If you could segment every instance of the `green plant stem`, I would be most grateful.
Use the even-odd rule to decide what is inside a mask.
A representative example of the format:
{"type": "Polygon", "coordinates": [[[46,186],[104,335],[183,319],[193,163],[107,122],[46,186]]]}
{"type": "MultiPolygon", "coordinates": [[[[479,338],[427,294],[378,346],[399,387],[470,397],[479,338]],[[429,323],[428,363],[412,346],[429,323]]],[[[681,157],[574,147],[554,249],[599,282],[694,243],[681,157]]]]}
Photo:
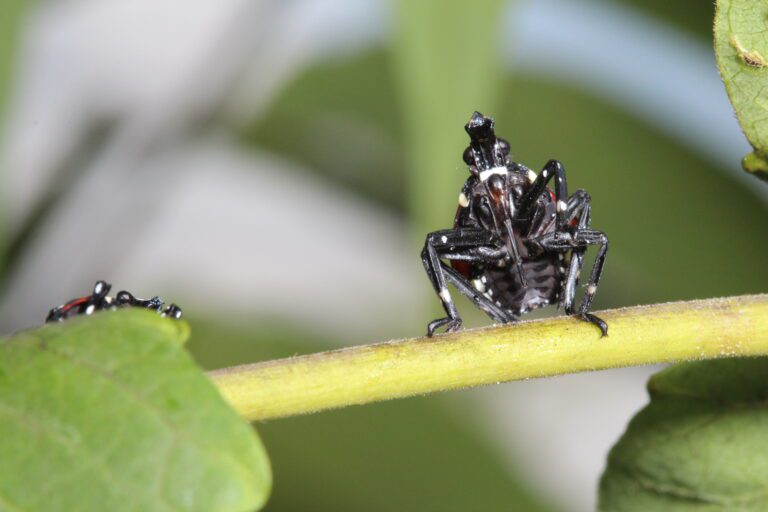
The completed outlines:
{"type": "Polygon", "coordinates": [[[698,359],[768,355],[768,295],[752,295],[609,310],[598,314],[609,323],[609,336],[601,338],[596,326],[568,317],[564,317],[465,331],[430,338],[413,338],[221,369],[209,373],[222,394],[243,417],[255,421],[309,413],[322,410],[441,391],[525,379],[612,368],[698,359]]]}

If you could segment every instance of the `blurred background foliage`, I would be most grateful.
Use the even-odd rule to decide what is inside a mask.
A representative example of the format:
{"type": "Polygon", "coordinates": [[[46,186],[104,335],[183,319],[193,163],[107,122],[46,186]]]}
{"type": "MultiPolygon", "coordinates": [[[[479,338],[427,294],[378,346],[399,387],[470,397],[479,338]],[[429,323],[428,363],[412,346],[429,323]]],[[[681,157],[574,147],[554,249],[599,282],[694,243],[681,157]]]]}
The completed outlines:
{"type": "MultiPolygon", "coordinates": [[[[160,293],[183,305],[193,328],[191,350],[205,368],[212,368],[421,333],[438,309],[417,254],[426,231],[449,226],[466,172],[460,157],[466,143],[463,125],[475,108],[495,117],[498,132],[511,141],[513,157],[536,170],[552,157],[565,163],[571,191],[585,187],[593,197],[593,225],[610,234],[611,250],[596,306],[607,307],[765,291],[768,235],[760,222],[768,209],[766,187],[741,175],[738,159],[748,150],[719,83],[711,49],[712,5],[694,1],[578,0],[451,2],[328,1],[164,3],[80,0],[61,4],[9,1],[0,16],[0,112],[6,112],[1,150],[5,261],[0,312],[4,332],[37,324],[50,306],[88,290],[95,279],[104,278],[144,295],[160,293]]],[[[408,400],[258,424],[275,467],[275,491],[266,510],[591,510],[606,452],[642,401],[647,368],[408,400]]],[[[465,302],[460,305],[470,326],[488,323],[465,302]]]]}

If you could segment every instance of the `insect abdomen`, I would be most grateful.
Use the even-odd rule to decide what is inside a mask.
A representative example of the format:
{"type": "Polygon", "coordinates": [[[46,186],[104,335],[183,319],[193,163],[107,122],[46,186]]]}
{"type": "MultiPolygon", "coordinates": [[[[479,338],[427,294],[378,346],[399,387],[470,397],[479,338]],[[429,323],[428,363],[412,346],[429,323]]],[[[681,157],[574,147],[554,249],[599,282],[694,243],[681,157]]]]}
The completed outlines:
{"type": "Polygon", "coordinates": [[[523,268],[528,287],[523,288],[517,273],[507,266],[496,268],[486,268],[481,278],[486,284],[485,294],[498,305],[516,315],[520,315],[534,309],[555,303],[559,298],[563,274],[559,267],[560,263],[557,257],[552,255],[548,255],[532,260],[523,261],[523,268]]]}

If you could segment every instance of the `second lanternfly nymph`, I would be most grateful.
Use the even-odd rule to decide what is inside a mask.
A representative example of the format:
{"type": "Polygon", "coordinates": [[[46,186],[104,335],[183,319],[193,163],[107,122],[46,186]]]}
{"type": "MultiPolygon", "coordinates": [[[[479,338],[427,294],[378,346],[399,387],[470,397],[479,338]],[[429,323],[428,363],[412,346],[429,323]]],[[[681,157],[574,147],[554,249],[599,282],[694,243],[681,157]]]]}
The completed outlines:
{"type": "Polygon", "coordinates": [[[493,119],[476,112],[465,127],[471,142],[462,155],[471,172],[461,191],[453,228],[429,233],[422,254],[424,266],[448,316],[432,321],[428,326],[428,337],[443,326],[448,332],[457,330],[462,322],[446,283],[451,284],[495,321],[502,323],[514,322],[522,315],[534,309],[553,304],[600,328],[603,335],[607,335],[608,325],[588,310],[597,289],[608,248],[608,239],[604,233],[590,228],[590,196],[582,189],[568,197],[564,166],[556,160],[550,160],[538,175],[526,166],[512,161],[508,142],[495,136],[493,119]],[[573,305],[585,251],[592,245],[600,246],[584,296],[578,309],[573,305]],[[547,187],[554,178],[554,192],[547,187]]]}
{"type": "Polygon", "coordinates": [[[182,310],[174,304],[164,308],[164,301],[156,296],[149,299],[141,299],[124,290],[117,293],[114,298],[108,295],[111,289],[111,285],[104,281],[97,281],[94,286],[93,291],[90,295],[73,299],[62,305],[51,309],[46,319],[46,323],[59,322],[71,317],[81,315],[90,315],[97,311],[127,307],[138,307],[153,310],[162,316],[177,319],[182,318],[182,310]]]}

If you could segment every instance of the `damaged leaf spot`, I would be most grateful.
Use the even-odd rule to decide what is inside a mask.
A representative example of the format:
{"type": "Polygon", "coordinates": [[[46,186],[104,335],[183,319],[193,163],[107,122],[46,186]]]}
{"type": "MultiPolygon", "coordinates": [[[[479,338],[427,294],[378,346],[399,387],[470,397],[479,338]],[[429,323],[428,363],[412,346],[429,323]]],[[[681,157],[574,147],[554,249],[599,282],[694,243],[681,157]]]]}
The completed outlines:
{"type": "Polygon", "coordinates": [[[757,50],[748,50],[740,43],[735,35],[732,35],[730,40],[731,44],[736,51],[743,62],[752,67],[761,68],[766,66],[766,61],[757,50]]]}

